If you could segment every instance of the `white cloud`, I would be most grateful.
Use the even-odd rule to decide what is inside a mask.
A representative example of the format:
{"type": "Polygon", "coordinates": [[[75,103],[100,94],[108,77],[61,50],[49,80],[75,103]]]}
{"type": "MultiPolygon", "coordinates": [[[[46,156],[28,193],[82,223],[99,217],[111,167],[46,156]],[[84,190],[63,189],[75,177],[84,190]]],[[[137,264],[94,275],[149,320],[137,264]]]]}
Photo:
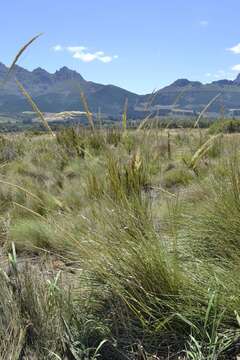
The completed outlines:
{"type": "Polygon", "coordinates": [[[207,20],[201,20],[200,22],[200,26],[205,27],[207,27],[209,23],[207,20]]]}
{"type": "Polygon", "coordinates": [[[60,45],[55,45],[53,48],[54,51],[62,51],[63,49],[64,48],[60,45]]]}
{"type": "Polygon", "coordinates": [[[91,62],[95,60],[96,60],[96,55],[94,54],[82,52],[77,52],[73,53],[73,58],[75,58],[83,61],[84,62],[91,62]]]}
{"type": "Polygon", "coordinates": [[[56,45],[53,49],[54,51],[58,51],[63,50],[67,51],[71,54],[73,58],[78,59],[84,62],[91,62],[95,60],[97,60],[103,63],[108,63],[112,61],[113,59],[117,59],[119,55],[113,55],[113,56],[105,54],[103,51],[89,52],[86,46],[71,46],[63,47],[60,45],[56,45]]]}
{"type": "Polygon", "coordinates": [[[79,52],[86,50],[86,47],[84,46],[69,46],[65,48],[70,52],[74,53],[79,52]]]}
{"type": "Polygon", "coordinates": [[[101,56],[103,57],[99,58],[99,60],[105,63],[108,63],[112,61],[113,57],[111,56],[101,56]]]}
{"type": "Polygon", "coordinates": [[[87,51],[87,48],[85,47],[80,46],[78,47],[68,47],[67,50],[71,52],[73,57],[77,59],[81,60],[85,62],[91,62],[95,60],[98,60],[104,63],[108,63],[112,61],[114,57],[109,55],[106,55],[103,51],[91,52],[87,51]]]}
{"type": "Polygon", "coordinates": [[[231,68],[233,71],[240,71],[240,64],[237,64],[235,65],[231,68]]]}
{"type": "MultiPolygon", "coordinates": [[[[230,71],[221,70],[217,70],[216,72],[211,73],[209,72],[205,73],[205,77],[207,77],[211,79],[226,79],[233,80],[236,76],[234,72],[230,71]]],[[[240,70],[236,69],[235,71],[240,71],[240,70]]]]}
{"type": "Polygon", "coordinates": [[[232,47],[227,49],[228,50],[236,54],[240,54],[240,43],[238,43],[238,44],[232,47]]]}

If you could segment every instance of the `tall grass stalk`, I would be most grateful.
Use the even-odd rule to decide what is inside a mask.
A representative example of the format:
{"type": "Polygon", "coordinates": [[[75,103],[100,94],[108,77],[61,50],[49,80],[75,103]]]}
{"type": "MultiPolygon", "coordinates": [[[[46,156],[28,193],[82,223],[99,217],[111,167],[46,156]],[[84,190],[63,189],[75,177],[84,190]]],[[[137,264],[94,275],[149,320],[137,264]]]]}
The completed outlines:
{"type": "Polygon", "coordinates": [[[209,101],[209,102],[203,109],[200,113],[194,125],[194,127],[195,129],[198,125],[200,120],[209,107],[221,96],[221,93],[220,93],[218,94],[214,97],[214,98],[209,101]]]}
{"type": "Polygon", "coordinates": [[[29,94],[20,82],[16,79],[15,80],[17,85],[21,93],[25,96],[33,110],[39,118],[43,124],[44,126],[49,132],[54,138],[55,136],[55,135],[48,123],[46,119],[45,119],[43,114],[39,109],[38,107],[29,94]]]}
{"type": "Polygon", "coordinates": [[[91,130],[94,132],[95,129],[93,120],[93,116],[89,109],[87,101],[85,95],[83,91],[80,92],[80,97],[88,120],[91,130]]]}
{"type": "Polygon", "coordinates": [[[43,33],[40,33],[32,38],[23,46],[21,48],[16,55],[12,63],[9,68],[6,76],[3,82],[3,86],[6,83],[10,75],[14,68],[14,67],[21,56],[31,44],[37,40],[42,34],[43,33]]]}

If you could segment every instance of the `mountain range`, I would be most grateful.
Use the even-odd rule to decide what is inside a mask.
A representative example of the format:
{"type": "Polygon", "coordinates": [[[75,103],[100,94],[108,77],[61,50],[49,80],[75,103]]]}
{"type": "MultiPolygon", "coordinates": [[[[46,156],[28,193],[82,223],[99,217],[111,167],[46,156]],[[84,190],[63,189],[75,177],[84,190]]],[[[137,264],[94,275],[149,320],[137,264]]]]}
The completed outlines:
{"type": "MultiPolygon", "coordinates": [[[[139,95],[116,86],[112,85],[104,85],[85,80],[79,73],[66,67],[63,67],[52,74],[41,68],[29,71],[20,66],[16,65],[13,72],[6,83],[0,89],[0,112],[11,114],[31,110],[30,106],[19,90],[15,82],[15,77],[19,80],[29,93],[42,111],[47,112],[55,112],[79,110],[84,110],[80,97],[80,91],[83,91],[92,112],[97,113],[99,110],[107,116],[118,118],[123,111],[125,100],[128,99],[128,116],[133,117],[141,117],[147,112],[153,112],[157,111],[164,114],[172,110],[179,110],[191,113],[201,111],[211,99],[220,94],[216,101],[212,104],[208,110],[213,113],[219,112],[223,107],[226,112],[232,109],[240,109],[240,74],[233,80],[220,80],[205,84],[198,81],[190,81],[186,79],[179,79],[168,86],[164,87],[153,94],[139,95]]],[[[2,63],[0,63],[0,82],[4,80],[9,69],[2,63]]]]}

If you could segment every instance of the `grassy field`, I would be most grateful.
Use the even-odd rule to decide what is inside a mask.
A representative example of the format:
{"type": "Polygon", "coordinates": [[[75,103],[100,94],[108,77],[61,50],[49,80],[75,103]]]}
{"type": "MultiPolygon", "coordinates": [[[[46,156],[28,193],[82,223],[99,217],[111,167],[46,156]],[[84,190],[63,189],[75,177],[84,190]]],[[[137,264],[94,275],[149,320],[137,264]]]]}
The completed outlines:
{"type": "Polygon", "coordinates": [[[240,349],[240,150],[240,134],[226,134],[210,135],[208,130],[191,129],[165,130],[158,129],[124,130],[119,129],[103,130],[74,128],[60,131],[55,136],[30,134],[6,135],[0,136],[0,222],[1,260],[0,325],[0,356],[1,360],[20,359],[104,359],[140,359],[144,360],[171,359],[213,360],[218,359],[236,359],[240,349]]]}

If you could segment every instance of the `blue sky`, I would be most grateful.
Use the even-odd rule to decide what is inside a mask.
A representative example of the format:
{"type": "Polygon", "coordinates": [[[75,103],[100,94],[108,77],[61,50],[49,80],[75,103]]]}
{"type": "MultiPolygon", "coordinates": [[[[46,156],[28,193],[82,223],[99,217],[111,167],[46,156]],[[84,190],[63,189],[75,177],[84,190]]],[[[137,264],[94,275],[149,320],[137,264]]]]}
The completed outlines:
{"type": "Polygon", "coordinates": [[[9,65],[17,51],[26,41],[39,32],[44,32],[43,36],[25,52],[18,64],[32,70],[40,66],[52,72],[65,65],[80,72],[88,80],[103,83],[111,83],[138,93],[145,93],[168,84],[179,78],[186,78],[208,82],[221,78],[234,78],[240,70],[240,34],[239,18],[240,10],[240,0],[146,0],[12,0],[1,0],[0,42],[0,61],[9,65]]]}

